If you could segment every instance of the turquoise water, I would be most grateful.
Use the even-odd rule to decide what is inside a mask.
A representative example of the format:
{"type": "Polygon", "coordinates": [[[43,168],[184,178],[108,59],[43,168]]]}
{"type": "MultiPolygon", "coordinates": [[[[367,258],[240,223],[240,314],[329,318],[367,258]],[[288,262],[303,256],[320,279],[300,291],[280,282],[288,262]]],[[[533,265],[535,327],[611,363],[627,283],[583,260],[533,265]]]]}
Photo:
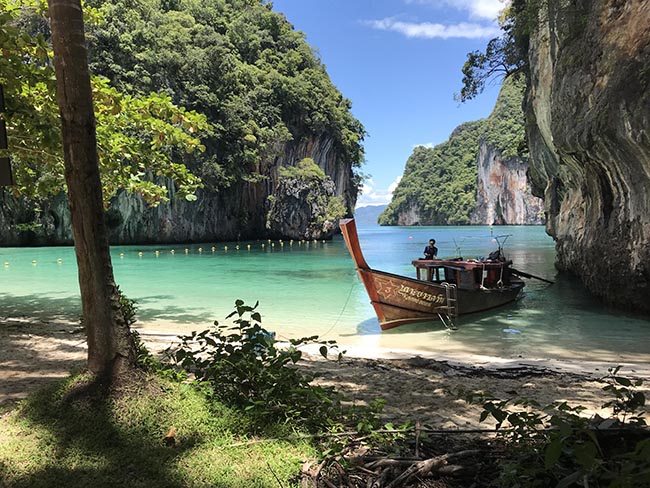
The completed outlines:
{"type": "MultiPolygon", "coordinates": [[[[540,226],[528,227],[494,227],[494,234],[512,234],[505,242],[506,253],[518,269],[556,281],[552,286],[528,279],[525,296],[514,303],[494,311],[463,317],[458,331],[447,331],[437,322],[410,325],[382,332],[341,237],[329,242],[303,243],[255,241],[251,242],[162,246],[113,246],[112,251],[115,278],[126,295],[137,300],[139,305],[138,326],[159,331],[187,332],[204,328],[230,314],[236,299],[242,299],[252,305],[258,300],[264,326],[282,338],[316,335],[353,347],[379,347],[392,350],[414,350],[424,354],[443,356],[465,353],[481,356],[512,358],[577,358],[598,361],[620,361],[643,362],[650,360],[650,320],[608,309],[592,299],[579,284],[567,277],[557,276],[553,266],[555,245],[540,226]]],[[[0,317],[35,317],[44,320],[78,318],[80,308],[74,250],[67,247],[0,249],[0,304],[0,317]]],[[[436,238],[440,257],[462,254],[466,258],[485,256],[496,247],[488,227],[359,227],[361,245],[370,267],[412,276],[411,260],[419,257],[429,237],[436,238]]]]}

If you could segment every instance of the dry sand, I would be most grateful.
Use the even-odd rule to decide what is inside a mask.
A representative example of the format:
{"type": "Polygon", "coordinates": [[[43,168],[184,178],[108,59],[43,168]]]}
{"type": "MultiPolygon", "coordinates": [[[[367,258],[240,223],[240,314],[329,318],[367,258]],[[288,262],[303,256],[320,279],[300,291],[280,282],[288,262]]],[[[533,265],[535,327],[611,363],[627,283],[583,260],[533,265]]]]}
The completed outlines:
{"type": "MultiPolygon", "coordinates": [[[[348,352],[357,357],[346,356],[342,361],[325,360],[310,350],[306,351],[306,360],[299,363],[300,367],[316,377],[317,383],[334,386],[355,403],[365,404],[378,397],[386,401],[384,419],[399,423],[408,419],[417,420],[436,428],[477,428],[480,408],[460,400],[456,394],[459,390],[488,392],[500,398],[509,398],[516,394],[532,398],[543,404],[561,400],[588,407],[587,415],[596,412],[607,399],[602,392],[603,383],[597,380],[606,375],[609,365],[592,363],[547,361],[525,364],[494,358],[482,360],[479,367],[475,358],[462,356],[446,360],[414,357],[406,351],[394,352],[356,349],[348,352]]],[[[6,410],[33,390],[54,380],[65,377],[71,370],[83,368],[86,356],[86,346],[83,332],[78,325],[68,322],[43,322],[32,319],[0,319],[0,409],[6,410]]],[[[160,352],[174,341],[176,335],[141,329],[141,337],[152,352],[160,352]]],[[[650,367],[638,364],[625,367],[620,373],[628,377],[650,379],[650,367]]],[[[649,396],[647,381],[641,389],[649,396]]],[[[479,427],[492,427],[487,422],[479,427]]]]}

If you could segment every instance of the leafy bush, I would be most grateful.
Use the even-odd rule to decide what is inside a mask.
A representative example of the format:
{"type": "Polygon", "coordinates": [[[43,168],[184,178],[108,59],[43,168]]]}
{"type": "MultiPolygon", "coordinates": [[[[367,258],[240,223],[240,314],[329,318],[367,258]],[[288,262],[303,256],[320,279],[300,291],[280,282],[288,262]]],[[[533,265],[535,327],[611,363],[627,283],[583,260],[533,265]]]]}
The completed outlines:
{"type": "Polygon", "coordinates": [[[298,162],[296,166],[280,167],[279,170],[279,176],[282,178],[294,178],[306,180],[323,180],[326,176],[325,172],[316,164],[312,158],[305,158],[298,162]]]}
{"type": "Polygon", "coordinates": [[[130,326],[137,321],[136,316],[138,308],[137,307],[137,301],[133,299],[128,298],[121,290],[117,285],[117,291],[119,298],[119,302],[126,324],[130,326]]]}
{"type": "Polygon", "coordinates": [[[614,399],[605,403],[603,407],[612,408],[613,416],[607,420],[597,416],[589,420],[579,414],[586,409],[581,406],[572,407],[565,402],[557,402],[543,407],[533,400],[519,397],[506,400],[501,400],[482,394],[465,394],[466,400],[472,403],[481,402],[484,409],[479,420],[484,421],[490,418],[496,420],[496,428],[507,443],[508,461],[501,464],[501,471],[498,486],[505,488],[512,487],[584,486],[597,487],[650,487],[650,437],[647,431],[632,428],[646,425],[642,408],[645,404],[645,395],[637,389],[643,384],[642,380],[633,381],[618,375],[619,368],[614,368],[603,380],[606,384],[602,390],[613,395],[614,399]]]}
{"type": "MultiPolygon", "coordinates": [[[[199,384],[208,384],[215,399],[227,405],[238,407],[248,412],[257,426],[261,427],[275,421],[290,422],[303,426],[313,431],[321,431],[333,428],[339,422],[361,422],[360,418],[377,418],[359,408],[351,409],[342,405],[343,396],[332,389],[309,384],[312,379],[293,367],[303,356],[298,346],[317,343],[318,336],[290,340],[287,348],[280,348],[272,333],[261,327],[261,315],[256,310],[258,304],[252,307],[245,305],[243,301],[237,299],[234,312],[226,318],[236,317],[232,325],[220,325],[217,321],[214,328],[180,337],[181,345],[170,354],[175,363],[194,374],[199,384]]],[[[341,357],[333,341],[321,342],[320,352],[325,358],[332,349],[341,357]]],[[[375,404],[373,412],[378,411],[375,404]]]]}
{"type": "MultiPolygon", "coordinates": [[[[150,352],[143,343],[138,332],[132,329],[131,333],[135,346],[135,351],[137,363],[143,368],[149,370],[156,369],[160,370],[162,366],[150,352]]],[[[130,326],[137,321],[136,315],[138,309],[136,300],[127,297],[117,285],[120,307],[127,325],[130,326]]]]}
{"type": "MultiPolygon", "coordinates": [[[[135,347],[135,352],[137,364],[145,370],[154,371],[158,371],[163,376],[167,376],[171,379],[182,379],[183,376],[174,371],[168,366],[160,362],[146,347],[142,341],[138,332],[131,329],[131,335],[133,339],[135,347]]],[[[138,308],[136,300],[127,297],[117,285],[117,290],[119,298],[119,303],[126,323],[129,327],[137,321],[136,317],[138,308]]]]}

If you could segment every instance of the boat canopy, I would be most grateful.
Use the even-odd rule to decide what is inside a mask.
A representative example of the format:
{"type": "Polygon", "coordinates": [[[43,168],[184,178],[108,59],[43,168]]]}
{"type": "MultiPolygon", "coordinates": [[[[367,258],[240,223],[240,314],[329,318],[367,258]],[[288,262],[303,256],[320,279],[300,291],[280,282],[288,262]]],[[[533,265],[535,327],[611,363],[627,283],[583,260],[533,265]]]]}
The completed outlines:
{"type": "Polygon", "coordinates": [[[447,260],[415,260],[411,262],[416,270],[417,279],[434,283],[451,283],[462,289],[479,289],[499,288],[509,285],[511,273],[509,269],[510,261],[447,260]]]}

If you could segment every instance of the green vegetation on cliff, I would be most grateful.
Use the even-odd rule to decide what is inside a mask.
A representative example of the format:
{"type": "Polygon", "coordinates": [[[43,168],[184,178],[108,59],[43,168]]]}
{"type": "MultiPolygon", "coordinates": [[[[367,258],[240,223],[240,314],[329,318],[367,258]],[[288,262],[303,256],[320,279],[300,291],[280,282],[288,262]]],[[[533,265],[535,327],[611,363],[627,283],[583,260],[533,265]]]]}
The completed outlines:
{"type": "Polygon", "coordinates": [[[323,236],[331,236],[336,229],[335,222],[346,215],[347,210],[343,198],[335,195],[335,182],[310,158],[305,158],[293,166],[279,168],[278,189],[275,195],[269,196],[271,207],[268,213],[266,227],[273,235],[284,236],[291,238],[312,240],[323,236]]]}
{"type": "Polygon", "coordinates": [[[470,215],[476,204],[477,157],[480,140],[484,140],[492,147],[496,149],[505,157],[516,156],[524,137],[523,115],[521,105],[523,97],[523,85],[521,81],[508,80],[503,86],[492,114],[488,118],[463,124],[454,130],[449,140],[432,148],[417,146],[407,161],[404,174],[393,195],[392,201],[379,218],[379,225],[397,225],[401,214],[415,210],[419,216],[419,223],[423,225],[456,225],[469,224],[470,215]]]}
{"type": "MultiPolygon", "coordinates": [[[[84,7],[91,68],[100,164],[106,202],[122,188],[141,195],[153,206],[168,199],[168,183],[161,176],[175,181],[174,195],[193,200],[195,189],[218,190],[243,182],[261,182],[289,141],[324,135],[333,141],[338,163],[348,167],[358,167],[363,159],[362,141],[365,129],[350,113],[351,104],[332,83],[324,67],[305,40],[281,14],[272,11],[271,3],[261,0],[90,0],[84,7]]],[[[6,96],[9,149],[17,185],[12,190],[14,195],[40,199],[64,190],[59,117],[56,101],[46,0],[0,0],[0,40],[4,51],[0,59],[0,81],[6,96]]],[[[354,186],[361,177],[350,174],[354,186]]]]}
{"type": "Polygon", "coordinates": [[[263,0],[90,0],[90,4],[98,8],[104,20],[91,34],[91,69],[109,78],[114,86],[129,93],[167,92],[177,104],[206,115],[215,128],[214,133],[204,141],[207,149],[193,168],[209,189],[219,189],[230,186],[239,180],[260,181],[264,168],[284,151],[284,142],[326,133],[333,139],[341,161],[358,167],[364,159],[361,144],[364,128],[350,113],[351,104],[331,82],[322,64],[305,40],[282,15],[272,11],[272,5],[263,0]]]}

